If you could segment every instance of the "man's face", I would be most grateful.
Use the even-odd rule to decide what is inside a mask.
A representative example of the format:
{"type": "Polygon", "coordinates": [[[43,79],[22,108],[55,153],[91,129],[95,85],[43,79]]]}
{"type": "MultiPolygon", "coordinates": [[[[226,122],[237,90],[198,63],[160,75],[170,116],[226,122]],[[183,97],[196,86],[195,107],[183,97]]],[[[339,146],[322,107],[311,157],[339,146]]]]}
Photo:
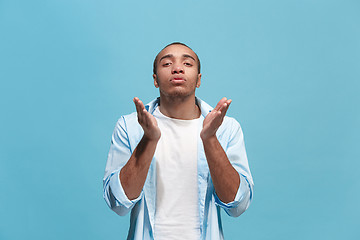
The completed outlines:
{"type": "Polygon", "coordinates": [[[153,75],[155,88],[159,88],[161,94],[165,96],[172,97],[181,97],[179,98],[195,95],[195,89],[200,87],[201,79],[201,75],[198,71],[198,61],[196,56],[194,52],[186,46],[176,44],[167,47],[159,53],[158,58],[156,74],[153,75]]]}

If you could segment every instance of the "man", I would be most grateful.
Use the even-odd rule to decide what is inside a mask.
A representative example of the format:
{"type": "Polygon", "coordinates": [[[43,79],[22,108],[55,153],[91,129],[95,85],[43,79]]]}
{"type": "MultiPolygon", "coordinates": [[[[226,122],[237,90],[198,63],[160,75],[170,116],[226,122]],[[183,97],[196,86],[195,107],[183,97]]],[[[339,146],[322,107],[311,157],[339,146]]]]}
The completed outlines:
{"type": "Polygon", "coordinates": [[[200,62],[196,53],[184,44],[178,42],[167,45],[154,59],[154,86],[159,89],[160,97],[145,106],[139,98],[134,98],[136,112],[123,116],[118,120],[113,135],[104,177],[104,198],[111,209],[120,215],[125,215],[131,210],[130,228],[127,239],[223,239],[220,212],[221,207],[230,216],[237,217],[247,209],[252,198],[253,188],[253,180],[249,169],[241,127],[236,120],[225,115],[231,103],[227,98],[222,98],[214,109],[194,95],[201,82],[200,62]]]}

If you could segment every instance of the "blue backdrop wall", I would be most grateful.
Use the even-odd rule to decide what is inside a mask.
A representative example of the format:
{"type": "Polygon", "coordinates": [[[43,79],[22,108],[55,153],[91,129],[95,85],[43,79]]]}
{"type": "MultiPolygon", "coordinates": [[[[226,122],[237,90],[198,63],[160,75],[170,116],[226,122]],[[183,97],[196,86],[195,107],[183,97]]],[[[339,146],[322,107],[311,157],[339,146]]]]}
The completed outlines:
{"type": "Polygon", "coordinates": [[[225,239],[359,239],[360,183],[358,172],[360,165],[359,93],[360,87],[360,2],[355,0],[314,0],[194,1],[116,1],[74,0],[50,1],[0,0],[0,120],[0,239],[126,239],[129,217],[120,217],[108,209],[102,197],[102,180],[112,131],[119,116],[134,111],[132,99],[136,95],[146,103],[159,95],[152,82],[152,61],[159,50],[168,43],[175,41],[185,42],[197,52],[202,62],[202,85],[196,94],[214,106],[223,95],[234,100],[227,114],[235,117],[243,127],[249,161],[255,183],[254,199],[248,211],[238,218],[231,218],[223,214],[225,239]]]}

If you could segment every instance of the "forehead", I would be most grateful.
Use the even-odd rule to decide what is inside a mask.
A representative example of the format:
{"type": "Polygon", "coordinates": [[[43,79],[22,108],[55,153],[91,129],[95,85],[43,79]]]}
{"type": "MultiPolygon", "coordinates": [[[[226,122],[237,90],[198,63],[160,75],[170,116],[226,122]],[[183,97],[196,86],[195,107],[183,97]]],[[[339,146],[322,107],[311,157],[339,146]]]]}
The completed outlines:
{"type": "Polygon", "coordinates": [[[162,57],[166,55],[171,54],[175,57],[180,57],[184,55],[189,55],[191,56],[195,59],[197,59],[196,54],[189,48],[185,46],[178,44],[173,44],[175,45],[171,45],[165,48],[159,53],[158,57],[159,61],[161,58],[162,57]]]}

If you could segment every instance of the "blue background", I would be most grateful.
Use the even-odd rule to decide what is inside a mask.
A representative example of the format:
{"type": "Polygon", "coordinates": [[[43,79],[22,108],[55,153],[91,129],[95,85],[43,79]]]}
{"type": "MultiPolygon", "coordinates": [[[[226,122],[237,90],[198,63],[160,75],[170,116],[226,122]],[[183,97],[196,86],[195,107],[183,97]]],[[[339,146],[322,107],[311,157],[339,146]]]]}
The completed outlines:
{"type": "Polygon", "coordinates": [[[234,100],[227,114],[235,117],[243,127],[249,161],[255,183],[254,199],[248,211],[238,218],[231,218],[223,214],[225,239],[359,239],[360,191],[359,169],[360,165],[359,95],[360,85],[360,2],[355,0],[316,0],[190,1],[106,1],[84,0],[40,1],[0,0],[0,104],[1,108],[0,141],[0,239],[125,239],[130,218],[118,216],[109,209],[102,197],[102,179],[113,129],[119,116],[134,111],[132,99],[136,95],[146,103],[159,95],[153,86],[152,61],[159,50],[172,41],[184,41],[197,52],[201,60],[203,77],[197,95],[214,106],[224,95],[234,100]]]}

